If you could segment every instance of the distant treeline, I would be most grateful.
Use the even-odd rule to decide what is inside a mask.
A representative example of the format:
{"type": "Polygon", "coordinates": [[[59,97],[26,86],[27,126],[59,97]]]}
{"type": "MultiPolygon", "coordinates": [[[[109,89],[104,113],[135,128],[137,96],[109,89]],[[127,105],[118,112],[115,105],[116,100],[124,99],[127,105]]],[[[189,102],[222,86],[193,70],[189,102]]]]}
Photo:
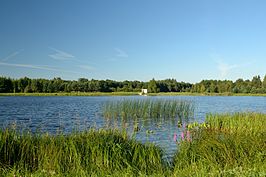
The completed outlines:
{"type": "Polygon", "coordinates": [[[85,78],[81,78],[76,81],[63,80],[60,78],[55,78],[51,80],[45,79],[31,79],[26,77],[18,79],[13,79],[5,77],[0,77],[0,93],[35,93],[33,92],[42,93],[67,92],[140,92],[142,88],[147,88],[151,92],[181,92],[190,91],[193,85],[189,83],[179,82],[173,79],[169,79],[158,81],[152,80],[148,82],[134,81],[126,81],[128,80],[122,82],[110,80],[89,80],[85,78]]]}
{"type": "Polygon", "coordinates": [[[254,76],[251,80],[247,80],[239,79],[234,82],[229,80],[222,80],[224,81],[218,80],[203,80],[199,83],[194,84],[192,87],[191,92],[202,93],[250,93],[254,94],[259,93],[266,93],[266,76],[265,74],[263,81],[261,80],[260,76],[254,76]]]}
{"type": "Polygon", "coordinates": [[[85,78],[81,78],[76,81],[63,80],[60,78],[55,78],[50,80],[46,79],[31,79],[26,77],[18,79],[13,79],[5,77],[0,77],[0,93],[44,93],[67,92],[140,92],[142,88],[147,88],[149,93],[150,92],[154,93],[159,92],[184,92],[207,93],[266,93],[266,74],[262,82],[260,76],[255,76],[250,80],[237,79],[235,82],[227,80],[203,80],[199,83],[194,84],[182,82],[178,82],[174,79],[158,80],[153,79],[148,82],[136,81],[122,81],[122,82],[111,80],[89,80],[85,78]]]}

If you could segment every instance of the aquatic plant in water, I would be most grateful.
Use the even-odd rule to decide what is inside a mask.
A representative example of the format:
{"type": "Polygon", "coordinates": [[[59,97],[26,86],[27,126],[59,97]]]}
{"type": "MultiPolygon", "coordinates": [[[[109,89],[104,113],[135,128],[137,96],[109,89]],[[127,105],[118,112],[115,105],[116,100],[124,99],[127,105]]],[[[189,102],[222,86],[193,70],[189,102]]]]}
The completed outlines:
{"type": "MultiPolygon", "coordinates": [[[[237,113],[233,114],[208,114],[205,123],[192,123],[184,127],[181,136],[182,141],[177,144],[179,147],[174,157],[173,164],[165,164],[163,158],[161,149],[152,144],[143,144],[132,139],[130,139],[126,133],[114,130],[97,130],[93,129],[81,132],[73,132],[67,135],[61,134],[54,135],[44,134],[33,134],[27,131],[22,132],[14,130],[15,126],[4,129],[0,129],[0,176],[59,176],[125,176],[266,176],[266,142],[265,138],[266,132],[266,114],[252,113],[237,113]]],[[[176,132],[174,135],[174,141],[178,140],[176,132]]]]}
{"type": "Polygon", "coordinates": [[[145,120],[150,119],[161,121],[159,120],[173,120],[171,121],[179,120],[181,123],[183,119],[188,119],[194,115],[194,105],[192,101],[184,100],[178,100],[170,99],[172,100],[152,99],[144,99],[146,100],[138,99],[133,99],[131,100],[127,100],[113,101],[105,103],[103,107],[103,116],[108,119],[120,119],[124,121],[132,120],[137,120],[141,119],[145,120]]]}

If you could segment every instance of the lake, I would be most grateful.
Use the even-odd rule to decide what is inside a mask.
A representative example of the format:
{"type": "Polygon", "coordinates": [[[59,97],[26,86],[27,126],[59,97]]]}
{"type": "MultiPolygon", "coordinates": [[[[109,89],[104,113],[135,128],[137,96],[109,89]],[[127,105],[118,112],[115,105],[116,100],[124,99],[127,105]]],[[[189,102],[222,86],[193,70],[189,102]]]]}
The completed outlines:
{"type": "MultiPolygon", "coordinates": [[[[107,96],[83,97],[73,96],[37,97],[17,97],[0,97],[0,127],[2,128],[14,123],[20,128],[26,128],[36,132],[36,131],[53,133],[62,132],[67,133],[76,130],[83,130],[89,128],[106,128],[121,127],[122,122],[118,122],[110,124],[103,118],[102,111],[102,106],[109,101],[118,101],[126,99],[161,99],[166,100],[170,99],[187,100],[192,101],[195,105],[195,110],[194,119],[189,121],[203,122],[205,118],[206,113],[240,112],[245,111],[259,112],[266,113],[266,97],[232,96],[156,96],[152,97],[134,96],[107,96]]],[[[177,125],[170,122],[161,122],[159,125],[158,122],[151,122],[147,125],[141,127],[139,132],[133,134],[132,127],[132,122],[128,122],[127,128],[130,135],[142,142],[151,142],[163,148],[165,152],[165,157],[172,157],[175,152],[177,147],[175,142],[173,140],[174,133],[180,134],[183,128],[178,128],[177,125]],[[146,133],[151,130],[153,133],[146,133]]]]}

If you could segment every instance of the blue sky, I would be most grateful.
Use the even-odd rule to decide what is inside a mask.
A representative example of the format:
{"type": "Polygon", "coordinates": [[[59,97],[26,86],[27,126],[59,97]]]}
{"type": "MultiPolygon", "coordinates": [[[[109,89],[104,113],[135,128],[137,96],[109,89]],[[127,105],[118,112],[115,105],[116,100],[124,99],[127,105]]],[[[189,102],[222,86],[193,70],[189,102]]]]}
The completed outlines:
{"type": "Polygon", "coordinates": [[[15,78],[27,76],[33,78],[47,78],[60,77],[64,79],[76,80],[81,77],[99,79],[126,80],[142,80],[174,78],[179,81],[198,82],[203,79],[226,79],[235,80],[239,78],[250,79],[255,75],[266,75],[266,1],[252,0],[119,0],[55,0],[47,0],[43,1],[37,0],[1,0],[0,5],[0,75],[15,78]]]}

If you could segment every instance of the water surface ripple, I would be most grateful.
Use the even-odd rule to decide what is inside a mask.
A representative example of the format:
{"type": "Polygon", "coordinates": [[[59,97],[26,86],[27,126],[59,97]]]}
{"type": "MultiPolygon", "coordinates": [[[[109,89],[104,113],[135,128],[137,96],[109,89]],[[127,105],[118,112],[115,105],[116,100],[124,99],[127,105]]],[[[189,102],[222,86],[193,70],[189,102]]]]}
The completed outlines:
{"type": "MultiPolygon", "coordinates": [[[[56,133],[59,131],[66,133],[73,131],[75,129],[83,130],[91,127],[98,128],[106,127],[107,123],[102,116],[102,108],[103,104],[109,101],[128,99],[170,99],[189,100],[194,102],[195,106],[195,110],[194,121],[203,122],[205,118],[206,113],[238,112],[247,111],[266,113],[266,97],[232,96],[160,96],[152,97],[130,96],[113,96],[77,97],[67,96],[36,97],[0,97],[0,127],[2,128],[15,122],[18,126],[30,129],[35,132],[37,131],[44,132],[56,133]]],[[[134,135],[136,139],[142,142],[152,142],[163,148],[167,157],[172,157],[177,147],[173,139],[174,132],[180,136],[182,129],[168,122],[164,122],[160,125],[152,122],[148,125],[141,128],[139,132],[134,135]],[[149,134],[146,133],[147,130],[153,130],[153,133],[149,134]]],[[[118,122],[116,125],[112,124],[112,126],[119,126],[122,122],[118,122]]],[[[129,129],[130,135],[133,132],[129,129]]]]}

